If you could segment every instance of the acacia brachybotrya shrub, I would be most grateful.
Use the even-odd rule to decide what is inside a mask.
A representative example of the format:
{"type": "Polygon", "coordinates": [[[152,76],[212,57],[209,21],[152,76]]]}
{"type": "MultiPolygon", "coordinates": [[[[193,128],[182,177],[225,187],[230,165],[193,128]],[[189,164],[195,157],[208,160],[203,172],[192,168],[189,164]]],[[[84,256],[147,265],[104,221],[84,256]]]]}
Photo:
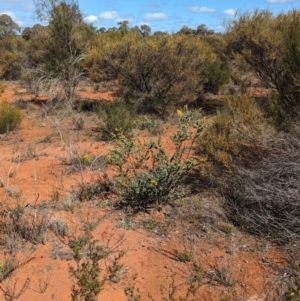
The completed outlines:
{"type": "Polygon", "coordinates": [[[189,172],[198,164],[185,153],[186,148],[185,144],[188,139],[192,145],[202,130],[202,122],[200,113],[197,111],[186,110],[177,110],[179,121],[175,134],[171,138],[175,148],[171,154],[167,152],[161,138],[156,140],[144,141],[137,139],[129,140],[124,137],[119,137],[116,148],[111,151],[108,157],[108,164],[117,169],[118,173],[114,182],[114,189],[119,198],[118,206],[131,207],[134,211],[143,210],[154,205],[164,205],[177,198],[182,191],[181,186],[189,172]]]}
{"type": "Polygon", "coordinates": [[[13,130],[20,125],[20,124],[22,120],[22,115],[19,109],[13,106],[6,101],[2,101],[1,103],[0,101],[0,134],[2,134],[13,130]]]}

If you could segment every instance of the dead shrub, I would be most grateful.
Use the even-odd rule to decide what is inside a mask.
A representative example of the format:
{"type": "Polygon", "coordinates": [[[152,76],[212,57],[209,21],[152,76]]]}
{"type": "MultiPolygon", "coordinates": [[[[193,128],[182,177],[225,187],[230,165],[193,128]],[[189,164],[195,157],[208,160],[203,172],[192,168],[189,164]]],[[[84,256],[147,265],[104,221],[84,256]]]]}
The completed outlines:
{"type": "Polygon", "coordinates": [[[227,199],[227,211],[230,219],[247,231],[266,237],[277,243],[284,244],[290,242],[299,243],[300,233],[300,203],[299,199],[300,191],[300,153],[299,148],[300,138],[299,131],[300,129],[299,124],[293,126],[293,131],[289,133],[281,133],[273,137],[268,138],[261,146],[265,149],[268,155],[263,158],[260,163],[250,167],[237,166],[233,168],[232,174],[227,180],[223,188],[223,193],[227,199]]]}

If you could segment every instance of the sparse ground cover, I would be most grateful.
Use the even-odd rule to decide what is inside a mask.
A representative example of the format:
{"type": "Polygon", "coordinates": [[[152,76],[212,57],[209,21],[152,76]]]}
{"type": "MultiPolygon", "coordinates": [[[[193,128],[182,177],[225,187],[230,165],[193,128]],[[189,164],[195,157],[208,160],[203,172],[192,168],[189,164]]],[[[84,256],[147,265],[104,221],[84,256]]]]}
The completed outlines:
{"type": "MultiPolygon", "coordinates": [[[[201,300],[274,300],[280,284],[291,280],[282,271],[289,266],[289,255],[267,240],[242,232],[230,222],[224,210],[224,199],[212,188],[205,188],[200,177],[192,174],[181,184],[183,188],[174,200],[151,206],[145,211],[134,214],[127,208],[118,209],[114,205],[118,199],[110,182],[117,173],[105,160],[112,150],[117,148],[118,140],[103,140],[100,133],[101,125],[96,113],[91,111],[59,110],[52,112],[42,100],[31,101],[31,96],[17,83],[8,83],[1,97],[13,105],[21,108],[23,119],[19,129],[1,135],[0,197],[1,201],[1,263],[0,267],[2,296],[8,300],[77,300],[75,295],[79,296],[78,281],[86,269],[90,268],[89,276],[94,271],[99,276],[99,300],[151,300],[148,294],[155,300],[201,300]],[[92,270],[93,250],[101,254],[99,270],[92,270]],[[85,267],[82,263],[91,263],[85,267]],[[98,241],[93,245],[92,240],[98,241]]],[[[171,140],[178,117],[185,112],[183,108],[171,119],[159,123],[164,134],[162,141],[166,152],[170,157],[177,149],[171,140]]],[[[84,101],[94,102],[98,99],[114,100],[109,92],[96,91],[84,85],[79,92],[84,101]]],[[[135,137],[148,142],[158,134],[144,121],[142,128],[133,130],[135,137]]],[[[182,150],[183,155],[195,156],[190,144],[186,144],[187,148],[182,150]]],[[[202,157],[203,166],[209,163],[202,157]]],[[[92,295],[87,288],[86,294],[92,295]]]]}
{"type": "Polygon", "coordinates": [[[295,301],[300,299],[299,256],[300,227],[299,208],[299,85],[299,29],[300,11],[293,10],[275,15],[268,10],[240,13],[227,24],[226,32],[220,34],[208,29],[203,24],[194,30],[185,26],[177,33],[152,32],[147,25],[130,27],[127,21],[118,23],[119,27],[98,30],[86,22],[76,0],[35,0],[35,12],[40,21],[50,20],[47,26],[37,24],[19,34],[20,28],[7,14],[0,14],[0,300],[64,300],[81,301],[112,300],[137,301],[141,300],[168,301],[213,300],[228,301],[249,300],[295,301]]]}

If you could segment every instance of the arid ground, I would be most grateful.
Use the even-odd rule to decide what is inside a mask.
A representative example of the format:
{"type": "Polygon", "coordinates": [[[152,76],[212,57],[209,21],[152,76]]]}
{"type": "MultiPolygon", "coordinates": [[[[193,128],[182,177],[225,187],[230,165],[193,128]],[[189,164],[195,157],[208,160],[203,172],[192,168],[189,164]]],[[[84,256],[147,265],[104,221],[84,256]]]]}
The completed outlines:
{"type": "MultiPolygon", "coordinates": [[[[20,128],[0,136],[0,193],[2,221],[1,227],[7,227],[0,239],[0,270],[7,266],[7,261],[11,260],[13,268],[5,280],[1,282],[0,300],[39,301],[57,300],[62,301],[71,300],[71,288],[74,281],[69,273],[70,267],[76,267],[71,244],[88,231],[108,252],[108,256],[100,262],[102,270],[99,277],[107,279],[98,300],[114,301],[131,300],[149,300],[149,293],[154,300],[180,300],[193,285],[194,290],[187,300],[250,300],[255,301],[264,300],[274,292],[279,275],[278,270],[287,264],[286,255],[269,242],[240,231],[228,222],[222,208],[222,199],[215,190],[202,188],[201,183],[195,185],[193,193],[176,201],[176,206],[154,208],[138,214],[131,214],[113,206],[114,196],[102,189],[88,201],[80,197],[80,191],[103,176],[105,167],[102,161],[115,143],[102,140],[99,131],[99,121],[95,115],[87,110],[79,114],[75,111],[69,112],[62,109],[51,111],[42,97],[35,99],[18,83],[6,83],[6,88],[1,98],[22,109],[23,118],[20,128]],[[93,156],[99,163],[96,168],[83,168],[74,161],[75,156],[82,158],[86,155],[93,156]],[[19,233],[9,230],[11,221],[18,214],[22,215],[19,233]],[[115,258],[122,254],[115,270],[108,270],[115,258]],[[28,230],[30,226],[37,231],[33,234],[28,230]]],[[[80,86],[78,92],[83,100],[96,103],[100,99],[113,102],[114,94],[106,91],[95,91],[92,86],[80,86]]],[[[168,138],[172,129],[163,121],[164,134],[163,144],[171,153],[174,147],[168,138]]],[[[151,134],[146,130],[135,130],[135,136],[147,139],[151,134]]],[[[106,170],[107,174],[113,178],[114,171],[106,170]]]]}

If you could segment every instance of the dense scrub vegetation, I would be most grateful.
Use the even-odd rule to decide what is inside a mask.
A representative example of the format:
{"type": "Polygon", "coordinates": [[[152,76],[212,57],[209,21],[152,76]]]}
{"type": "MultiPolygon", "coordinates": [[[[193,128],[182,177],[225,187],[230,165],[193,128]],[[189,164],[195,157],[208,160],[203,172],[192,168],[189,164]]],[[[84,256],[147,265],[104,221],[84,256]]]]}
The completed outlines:
{"type": "MultiPolygon", "coordinates": [[[[229,23],[225,33],[218,34],[202,25],[193,30],[185,26],[177,33],[156,32],[152,34],[150,26],[130,27],[127,21],[120,22],[116,28],[98,28],[86,23],[76,1],[72,0],[35,1],[38,18],[51,20],[47,26],[37,24],[20,32],[18,25],[7,15],[0,15],[0,80],[22,80],[34,94],[49,91],[49,100],[68,105],[74,109],[77,98],[76,89],[82,79],[94,85],[113,81],[119,101],[96,108],[96,117],[101,120],[102,139],[111,141],[114,145],[105,163],[118,171],[115,178],[106,182],[105,190],[116,194],[118,207],[130,207],[135,212],[157,205],[161,206],[172,203],[179,195],[188,175],[192,172],[194,178],[206,176],[225,198],[225,206],[228,217],[232,222],[244,229],[282,244],[293,242],[299,243],[299,130],[298,126],[300,87],[300,10],[294,10],[276,15],[267,10],[242,13],[229,23]],[[157,128],[151,116],[168,119],[177,109],[177,114],[172,139],[175,150],[170,157],[166,152],[159,129],[157,140],[145,141],[131,139],[130,132],[136,126],[135,117],[139,114],[148,114],[140,128],[157,128]],[[198,107],[205,109],[205,101],[214,99],[211,94],[217,94],[222,90],[222,103],[216,111],[204,118],[198,107]],[[258,100],[243,80],[254,76],[257,86],[267,88],[267,96],[258,100]],[[191,160],[185,157],[187,140],[196,150],[196,156],[191,160]]],[[[22,116],[19,110],[3,101],[0,105],[0,133],[5,133],[19,126],[22,116]]],[[[92,159],[87,155],[79,157],[80,167],[92,166],[92,159]]],[[[81,273],[71,269],[71,273],[79,282],[81,273]]],[[[73,296],[80,292],[73,288],[73,296]]]]}

